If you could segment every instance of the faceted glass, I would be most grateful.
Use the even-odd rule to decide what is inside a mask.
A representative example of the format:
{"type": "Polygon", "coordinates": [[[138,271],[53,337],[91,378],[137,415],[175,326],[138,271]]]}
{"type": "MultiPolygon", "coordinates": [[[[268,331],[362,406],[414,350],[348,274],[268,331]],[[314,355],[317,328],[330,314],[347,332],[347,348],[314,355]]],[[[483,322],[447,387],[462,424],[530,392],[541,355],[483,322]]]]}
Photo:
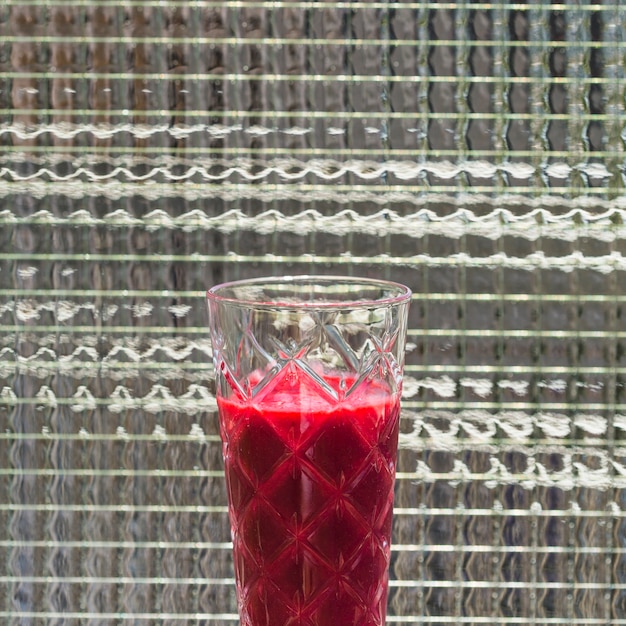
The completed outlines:
{"type": "Polygon", "coordinates": [[[395,473],[407,314],[411,293],[405,286],[383,281],[336,277],[298,277],[278,279],[260,279],[223,284],[208,291],[211,333],[232,536],[239,611],[243,626],[381,626],[385,622],[395,473]]]}

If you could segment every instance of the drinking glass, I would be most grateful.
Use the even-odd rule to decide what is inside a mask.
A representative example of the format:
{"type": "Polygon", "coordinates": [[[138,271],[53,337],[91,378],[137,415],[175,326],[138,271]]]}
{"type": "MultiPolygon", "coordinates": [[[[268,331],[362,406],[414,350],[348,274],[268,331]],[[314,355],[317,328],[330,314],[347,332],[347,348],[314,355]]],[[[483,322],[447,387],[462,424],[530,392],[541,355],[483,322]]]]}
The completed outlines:
{"type": "Polygon", "coordinates": [[[411,293],[406,286],[386,281],[345,277],[307,276],[243,280],[213,287],[207,294],[233,550],[238,605],[242,626],[381,626],[385,623],[395,474],[407,316],[411,293]]]}

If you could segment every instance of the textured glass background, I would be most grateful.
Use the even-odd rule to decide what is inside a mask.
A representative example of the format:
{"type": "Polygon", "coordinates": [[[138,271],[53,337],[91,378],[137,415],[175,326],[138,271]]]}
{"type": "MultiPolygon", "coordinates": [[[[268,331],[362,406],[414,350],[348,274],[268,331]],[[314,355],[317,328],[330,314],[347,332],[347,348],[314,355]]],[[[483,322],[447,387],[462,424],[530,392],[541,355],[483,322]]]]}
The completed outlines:
{"type": "Polygon", "coordinates": [[[406,283],[414,290],[407,361],[388,624],[626,624],[626,358],[625,43],[621,2],[520,3],[287,0],[4,1],[0,10],[0,622],[12,625],[236,624],[237,619],[204,290],[222,280],[269,274],[316,273],[380,276],[406,283]]]}

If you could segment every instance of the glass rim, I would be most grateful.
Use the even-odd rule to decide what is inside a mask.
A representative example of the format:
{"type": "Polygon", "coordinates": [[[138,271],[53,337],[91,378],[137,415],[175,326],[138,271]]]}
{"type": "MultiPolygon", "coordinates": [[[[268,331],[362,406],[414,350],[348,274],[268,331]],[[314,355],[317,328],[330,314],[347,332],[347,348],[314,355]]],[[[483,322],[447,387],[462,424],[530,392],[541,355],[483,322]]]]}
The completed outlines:
{"type": "Polygon", "coordinates": [[[321,309],[332,310],[372,308],[399,305],[410,301],[413,292],[405,285],[394,281],[355,276],[311,275],[294,275],[280,277],[268,276],[230,281],[218,284],[207,290],[206,295],[208,301],[242,307],[261,309],[292,310],[308,310],[321,309]],[[289,293],[292,299],[282,301],[278,300],[248,298],[225,295],[221,292],[249,286],[258,288],[264,285],[287,287],[308,285],[321,288],[325,285],[336,291],[339,286],[343,285],[348,289],[345,294],[349,294],[351,288],[355,293],[360,289],[385,289],[394,293],[377,298],[358,298],[341,300],[337,298],[326,300],[319,299],[297,300],[297,292],[289,293]]]}

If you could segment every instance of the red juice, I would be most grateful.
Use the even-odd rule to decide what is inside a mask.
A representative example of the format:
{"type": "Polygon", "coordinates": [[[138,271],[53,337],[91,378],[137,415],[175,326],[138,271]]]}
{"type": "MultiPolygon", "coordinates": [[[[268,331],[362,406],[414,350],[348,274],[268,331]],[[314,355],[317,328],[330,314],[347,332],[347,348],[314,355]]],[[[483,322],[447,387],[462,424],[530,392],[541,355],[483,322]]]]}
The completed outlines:
{"type": "MultiPolygon", "coordinates": [[[[278,378],[252,400],[218,398],[233,544],[238,601],[243,626],[382,626],[385,622],[394,484],[399,422],[399,393],[392,394],[383,381],[361,380],[342,402],[333,399],[307,377],[295,370],[278,378]]],[[[355,380],[326,377],[326,382],[339,394],[353,385],[355,380]]]]}

